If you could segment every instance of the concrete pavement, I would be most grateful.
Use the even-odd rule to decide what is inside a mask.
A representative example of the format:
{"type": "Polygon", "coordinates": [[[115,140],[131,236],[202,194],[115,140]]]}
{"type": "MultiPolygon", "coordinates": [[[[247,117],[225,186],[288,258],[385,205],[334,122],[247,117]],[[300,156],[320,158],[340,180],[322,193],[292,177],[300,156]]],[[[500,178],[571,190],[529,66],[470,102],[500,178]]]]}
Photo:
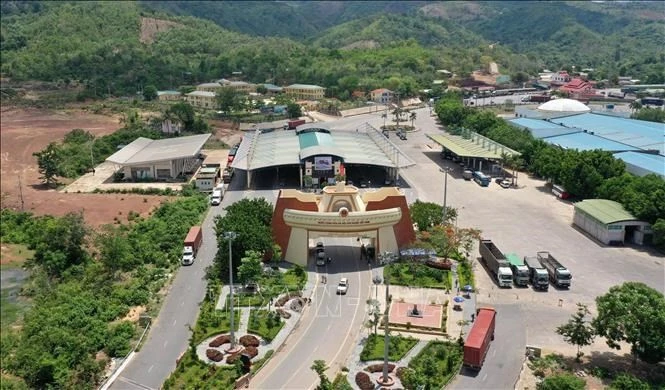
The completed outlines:
{"type": "Polygon", "coordinates": [[[327,251],[333,259],[332,263],[324,267],[319,267],[319,274],[327,276],[327,283],[318,283],[311,298],[313,303],[306,308],[300,323],[288,339],[251,381],[250,388],[263,390],[282,389],[310,389],[316,385],[318,378],[310,368],[315,359],[325,360],[330,368],[328,372],[330,376],[335,375],[341,368],[353,347],[353,342],[361,330],[361,325],[365,318],[365,303],[370,294],[371,278],[367,263],[359,260],[360,250],[354,238],[331,237],[323,239],[327,251]],[[336,295],[336,285],[342,277],[349,277],[350,286],[347,295],[336,295]]]}

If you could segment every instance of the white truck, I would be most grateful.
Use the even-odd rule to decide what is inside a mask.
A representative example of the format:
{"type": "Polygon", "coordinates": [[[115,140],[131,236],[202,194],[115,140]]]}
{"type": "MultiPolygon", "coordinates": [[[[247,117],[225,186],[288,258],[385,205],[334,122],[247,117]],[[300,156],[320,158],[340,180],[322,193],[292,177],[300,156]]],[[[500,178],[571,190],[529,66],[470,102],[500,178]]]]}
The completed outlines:
{"type": "Polygon", "coordinates": [[[548,272],[550,281],[559,288],[570,288],[572,276],[571,272],[547,251],[539,251],[537,254],[537,258],[548,272]]]}
{"type": "Polygon", "coordinates": [[[529,269],[531,282],[534,288],[541,290],[547,291],[549,286],[549,278],[548,274],[546,270],[540,262],[537,257],[529,256],[525,256],[524,261],[529,269]]]}

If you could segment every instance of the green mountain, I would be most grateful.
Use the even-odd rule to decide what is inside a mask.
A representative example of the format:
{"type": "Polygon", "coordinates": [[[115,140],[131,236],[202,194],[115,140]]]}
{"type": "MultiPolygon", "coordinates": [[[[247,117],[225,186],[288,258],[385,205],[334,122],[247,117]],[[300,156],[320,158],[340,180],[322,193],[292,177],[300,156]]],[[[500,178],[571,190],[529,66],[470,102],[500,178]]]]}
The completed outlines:
{"type": "Polygon", "coordinates": [[[227,29],[249,35],[260,36],[273,36],[286,37],[299,40],[306,40],[326,29],[338,24],[383,12],[392,13],[403,13],[411,11],[426,3],[422,1],[406,2],[384,1],[301,1],[245,1],[241,2],[227,1],[168,1],[164,2],[148,1],[141,1],[141,5],[146,9],[166,12],[177,15],[188,15],[210,20],[227,29]]]}

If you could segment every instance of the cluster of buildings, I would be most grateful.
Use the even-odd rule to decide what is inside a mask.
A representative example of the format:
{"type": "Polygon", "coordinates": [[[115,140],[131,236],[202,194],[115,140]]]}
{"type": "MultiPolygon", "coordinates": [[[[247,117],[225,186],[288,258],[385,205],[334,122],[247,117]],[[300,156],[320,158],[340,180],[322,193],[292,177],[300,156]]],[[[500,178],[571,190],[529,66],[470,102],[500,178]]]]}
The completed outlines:
{"type": "Polygon", "coordinates": [[[196,90],[184,95],[177,91],[158,91],[158,99],[161,101],[169,101],[184,100],[195,107],[207,109],[214,109],[217,107],[216,96],[223,88],[228,88],[239,94],[248,95],[257,95],[257,88],[261,86],[266,90],[268,95],[284,94],[292,98],[297,101],[317,101],[324,98],[325,88],[316,85],[302,84],[293,84],[285,87],[281,87],[271,84],[255,84],[242,81],[221,79],[214,82],[200,84],[196,86],[196,90]]]}

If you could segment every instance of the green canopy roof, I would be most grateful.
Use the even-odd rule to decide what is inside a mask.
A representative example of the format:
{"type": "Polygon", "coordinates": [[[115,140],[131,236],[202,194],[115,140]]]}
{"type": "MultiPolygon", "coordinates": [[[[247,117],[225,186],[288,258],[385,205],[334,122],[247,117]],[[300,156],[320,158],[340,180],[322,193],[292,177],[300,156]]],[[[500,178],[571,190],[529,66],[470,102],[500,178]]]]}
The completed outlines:
{"type": "Polygon", "coordinates": [[[614,201],[603,199],[588,199],[575,203],[575,208],[584,212],[605,225],[625,221],[634,221],[638,219],[630,213],[619,203],[614,201]]]}

